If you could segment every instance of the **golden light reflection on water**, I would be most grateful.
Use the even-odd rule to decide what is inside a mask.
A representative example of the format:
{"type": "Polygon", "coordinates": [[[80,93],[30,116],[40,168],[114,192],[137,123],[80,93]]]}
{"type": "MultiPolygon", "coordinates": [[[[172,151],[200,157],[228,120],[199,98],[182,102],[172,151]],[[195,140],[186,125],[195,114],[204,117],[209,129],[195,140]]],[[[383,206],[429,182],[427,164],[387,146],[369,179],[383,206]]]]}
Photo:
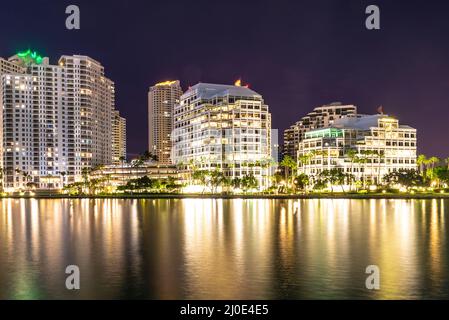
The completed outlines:
{"type": "Polygon", "coordinates": [[[446,216],[448,200],[348,200],[338,199],[282,200],[243,199],[225,200],[203,199],[141,200],[66,200],[2,199],[0,203],[0,299],[76,298],[232,299],[370,298],[385,299],[410,298],[448,298],[449,288],[447,277],[449,269],[446,216]],[[81,272],[81,289],[78,293],[65,290],[65,267],[72,264],[79,265],[81,272]],[[381,272],[381,290],[372,292],[365,288],[366,267],[372,264],[378,265],[381,272]]]}

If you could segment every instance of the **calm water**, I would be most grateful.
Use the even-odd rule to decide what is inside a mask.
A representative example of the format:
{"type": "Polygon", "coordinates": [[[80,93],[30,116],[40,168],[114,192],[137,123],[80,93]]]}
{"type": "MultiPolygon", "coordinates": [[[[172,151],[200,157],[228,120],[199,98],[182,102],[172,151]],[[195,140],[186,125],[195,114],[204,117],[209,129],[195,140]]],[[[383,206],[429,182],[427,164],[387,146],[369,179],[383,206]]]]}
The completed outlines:
{"type": "Polygon", "coordinates": [[[339,298],[388,299],[449,298],[449,250],[448,227],[449,201],[443,200],[215,200],[209,199],[161,200],[40,200],[10,199],[0,201],[0,299],[135,299],[334,299],[339,298]],[[365,267],[372,264],[378,265],[381,273],[381,290],[372,292],[365,288],[365,267]],[[81,291],[69,291],[65,289],[66,265],[78,265],[81,271],[81,291]]]}

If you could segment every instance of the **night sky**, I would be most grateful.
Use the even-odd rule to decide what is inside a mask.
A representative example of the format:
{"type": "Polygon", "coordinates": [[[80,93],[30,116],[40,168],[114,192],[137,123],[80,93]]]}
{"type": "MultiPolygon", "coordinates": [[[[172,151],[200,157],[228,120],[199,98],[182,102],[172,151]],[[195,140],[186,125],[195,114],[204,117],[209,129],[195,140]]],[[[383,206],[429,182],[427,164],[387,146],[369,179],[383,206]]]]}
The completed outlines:
{"type": "Polygon", "coordinates": [[[3,2],[0,9],[0,56],[6,58],[19,50],[31,48],[50,58],[54,64],[61,54],[83,54],[98,60],[105,66],[106,75],[116,83],[116,99],[118,108],[128,121],[128,150],[130,154],[142,152],[147,149],[147,92],[150,85],[167,79],[179,79],[184,89],[198,82],[231,84],[240,77],[256,91],[262,94],[272,113],[273,127],[282,131],[315,107],[335,101],[358,105],[360,113],[375,113],[378,106],[383,105],[386,113],[397,116],[402,123],[418,128],[419,151],[430,155],[449,156],[449,139],[447,134],[449,121],[449,1],[399,1],[350,1],[346,0],[280,1],[137,1],[23,0],[3,2]],[[381,30],[371,32],[365,28],[365,8],[370,4],[379,5],[381,12],[381,30]],[[68,4],[77,4],[81,11],[81,30],[67,30],[65,9],[68,4]]]}

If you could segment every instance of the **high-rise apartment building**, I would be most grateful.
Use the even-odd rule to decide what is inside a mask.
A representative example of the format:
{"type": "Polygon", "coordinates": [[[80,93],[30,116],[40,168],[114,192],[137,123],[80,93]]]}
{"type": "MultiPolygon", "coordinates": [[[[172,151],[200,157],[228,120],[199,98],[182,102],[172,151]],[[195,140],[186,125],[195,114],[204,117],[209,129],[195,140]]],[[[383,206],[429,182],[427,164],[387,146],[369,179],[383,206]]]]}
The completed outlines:
{"type": "MultiPolygon", "coordinates": [[[[0,57],[0,93],[2,92],[3,91],[1,77],[4,74],[22,74],[27,70],[23,66],[19,65],[8,60],[6,60],[0,57]]],[[[3,134],[2,132],[3,128],[0,124],[0,163],[3,163],[3,145],[2,140],[3,134]]],[[[0,102],[0,106],[3,106],[3,96],[0,94],[0,102]]],[[[0,123],[3,123],[3,112],[0,112],[0,123]]]]}
{"type": "Polygon", "coordinates": [[[27,70],[26,69],[25,67],[21,65],[5,59],[0,57],[0,74],[10,74],[23,73],[27,70]]]}
{"type": "Polygon", "coordinates": [[[118,164],[122,162],[122,159],[126,159],[126,119],[120,116],[119,110],[113,111],[112,134],[112,155],[113,159],[112,164],[118,164]]]}
{"type": "Polygon", "coordinates": [[[86,56],[62,56],[57,65],[51,65],[48,60],[29,50],[20,53],[8,59],[9,69],[1,75],[0,103],[3,108],[1,143],[3,150],[4,187],[9,191],[30,186],[41,188],[60,188],[66,183],[75,181],[81,178],[83,168],[89,168],[102,164],[112,164],[112,115],[114,108],[114,83],[105,77],[103,66],[98,62],[86,56]]]}
{"type": "Polygon", "coordinates": [[[73,161],[71,161],[69,170],[79,174],[78,169],[86,167],[92,167],[105,164],[110,164],[112,160],[112,113],[115,107],[115,87],[113,82],[109,79],[105,77],[104,68],[98,61],[86,56],[74,55],[76,56],[62,56],[59,63],[63,70],[63,78],[66,87],[65,98],[66,105],[69,112],[73,110],[75,116],[70,120],[74,125],[74,139],[78,138],[78,143],[70,145],[70,152],[75,155],[73,161]]]}
{"type": "Polygon", "coordinates": [[[305,137],[299,144],[298,160],[299,172],[309,175],[312,179],[319,179],[319,174],[325,170],[339,169],[344,173],[352,174],[357,181],[362,181],[364,185],[381,184],[384,176],[389,173],[403,169],[408,170],[417,168],[416,161],[416,153],[417,143],[416,129],[406,125],[400,125],[398,119],[382,114],[375,115],[355,115],[336,120],[330,127],[312,130],[305,133],[305,137]]]}
{"type": "Polygon", "coordinates": [[[247,175],[254,175],[262,188],[268,186],[268,177],[270,173],[271,149],[271,114],[261,95],[256,92],[245,87],[228,85],[200,83],[190,88],[181,97],[181,102],[175,106],[174,115],[173,156],[174,163],[187,170],[193,165],[200,170],[220,170],[230,179],[247,175]]]}
{"type": "Polygon", "coordinates": [[[171,133],[173,129],[173,111],[175,104],[179,104],[179,99],[183,92],[179,81],[168,81],[164,82],[158,83],[150,88],[148,94],[148,119],[149,133],[148,131],[149,144],[148,151],[156,156],[159,163],[164,164],[168,164],[172,163],[171,156],[171,133]]]}
{"type": "Polygon", "coordinates": [[[297,158],[298,147],[300,142],[304,139],[305,133],[311,130],[328,127],[328,126],[332,125],[335,120],[350,115],[357,114],[357,107],[353,105],[343,105],[340,103],[336,102],[316,108],[284,131],[284,135],[283,156],[288,155],[296,160],[297,158]]]}

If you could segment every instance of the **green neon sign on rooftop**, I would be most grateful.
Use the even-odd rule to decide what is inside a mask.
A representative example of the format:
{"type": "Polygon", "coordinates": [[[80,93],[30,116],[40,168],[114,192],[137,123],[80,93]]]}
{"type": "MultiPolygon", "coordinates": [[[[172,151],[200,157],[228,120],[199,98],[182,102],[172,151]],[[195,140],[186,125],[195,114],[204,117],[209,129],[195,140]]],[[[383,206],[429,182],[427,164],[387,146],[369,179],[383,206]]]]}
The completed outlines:
{"type": "Polygon", "coordinates": [[[27,51],[18,52],[17,55],[20,58],[27,64],[35,63],[36,64],[41,64],[44,58],[35,51],[31,51],[29,48],[27,51]]]}

